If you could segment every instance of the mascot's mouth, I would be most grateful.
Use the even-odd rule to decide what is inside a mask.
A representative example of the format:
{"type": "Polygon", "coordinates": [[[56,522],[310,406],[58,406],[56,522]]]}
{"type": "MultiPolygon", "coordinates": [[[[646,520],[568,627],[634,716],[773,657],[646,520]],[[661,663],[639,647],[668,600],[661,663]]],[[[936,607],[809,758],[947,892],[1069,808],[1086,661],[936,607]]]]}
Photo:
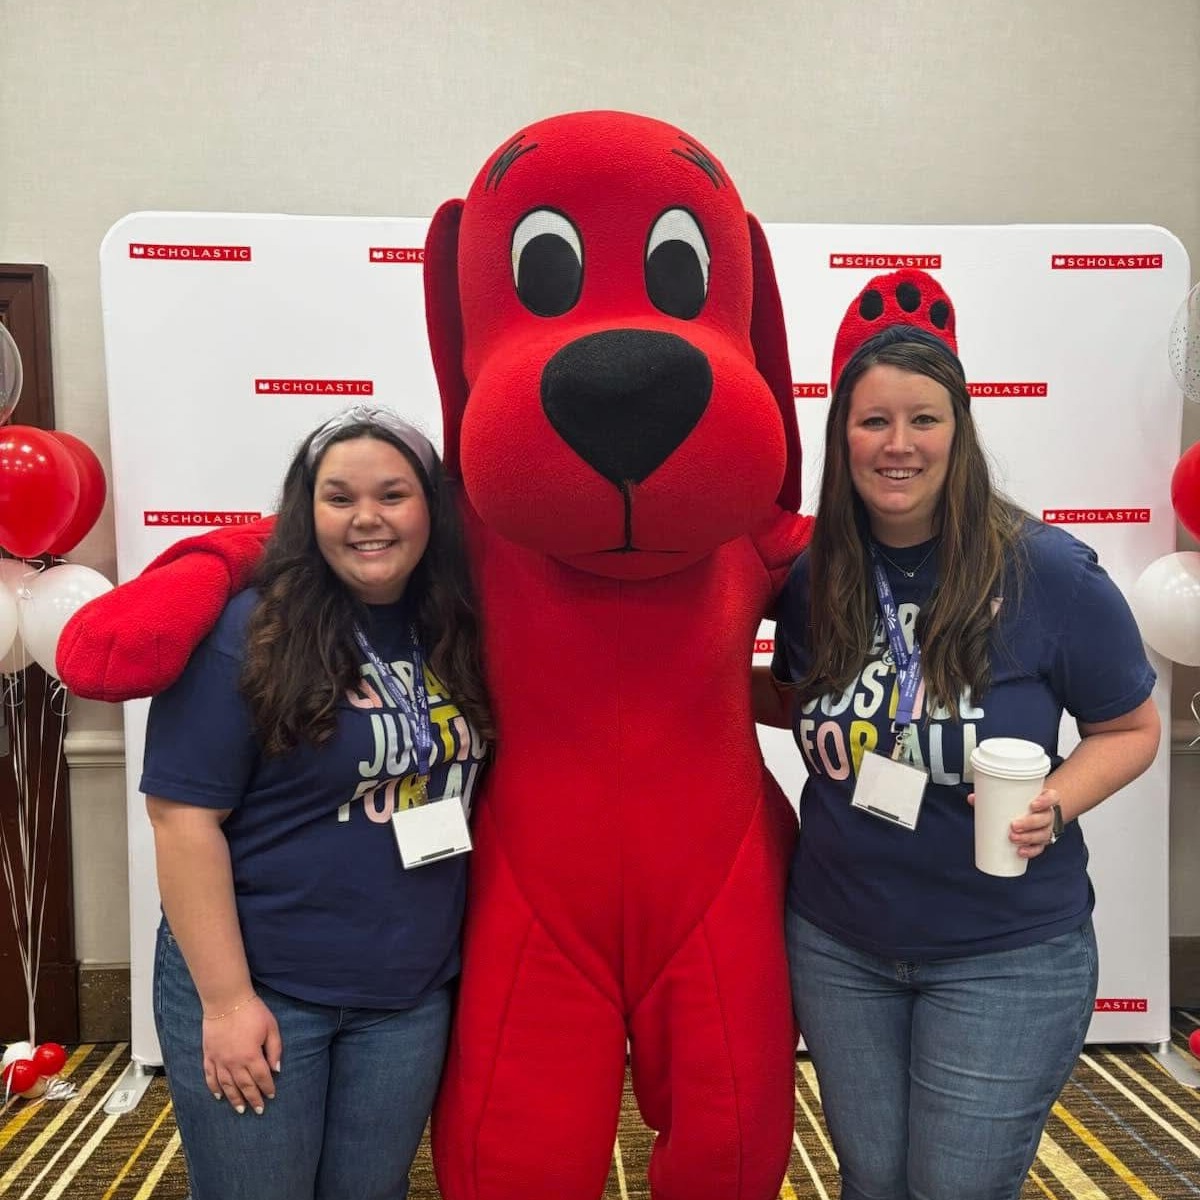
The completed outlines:
{"type": "Polygon", "coordinates": [[[653,554],[676,555],[686,553],[682,550],[666,548],[648,548],[635,545],[633,531],[633,481],[623,480],[616,485],[621,493],[624,510],[624,543],[598,552],[605,555],[642,554],[653,554]]]}

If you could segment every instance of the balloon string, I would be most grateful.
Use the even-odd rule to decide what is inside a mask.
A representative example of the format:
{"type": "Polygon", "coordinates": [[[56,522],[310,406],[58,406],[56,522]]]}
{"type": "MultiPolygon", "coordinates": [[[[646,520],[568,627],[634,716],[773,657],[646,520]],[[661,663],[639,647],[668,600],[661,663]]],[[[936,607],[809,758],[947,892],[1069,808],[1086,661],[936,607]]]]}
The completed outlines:
{"type": "MultiPolygon", "coordinates": [[[[41,772],[45,759],[45,724],[47,711],[58,720],[53,745],[54,763],[50,797],[49,813],[46,822],[46,847],[44,869],[39,873],[36,869],[38,852],[42,845],[36,827],[31,862],[31,875],[35,893],[36,931],[31,937],[32,948],[32,979],[29,994],[29,1008],[30,1036],[33,1041],[34,1015],[33,998],[36,994],[43,949],[44,921],[50,873],[49,853],[55,825],[61,780],[67,708],[67,690],[60,680],[48,680],[49,689],[43,692],[42,719],[43,736],[40,741],[43,751],[39,758],[39,786],[37,796],[41,795],[41,772]]],[[[35,804],[35,816],[40,823],[43,805],[35,804]]]]}
{"type": "Polygon", "coordinates": [[[9,900],[13,926],[17,940],[18,955],[26,988],[27,1003],[30,994],[31,978],[27,939],[27,925],[23,936],[19,890],[16,878],[16,852],[24,862],[22,819],[22,799],[18,795],[18,849],[15,853],[8,834],[0,823],[0,860],[9,900]]]}
{"type": "MultiPolygon", "coordinates": [[[[16,848],[0,821],[0,854],[18,948],[18,954],[25,982],[28,1002],[31,980],[27,940],[28,924],[24,926],[26,937],[22,937],[21,902],[24,886],[18,888],[16,864],[28,862],[28,836],[26,816],[27,775],[25,770],[27,739],[27,725],[23,677],[12,677],[5,686],[6,716],[9,722],[11,754],[16,795],[16,848]]],[[[27,872],[22,872],[21,884],[25,885],[27,872]]]]}
{"type": "MultiPolygon", "coordinates": [[[[1200,691],[1196,691],[1191,698],[1190,707],[1191,712],[1199,727],[1200,725],[1200,713],[1197,709],[1197,705],[1200,700],[1200,691]]],[[[1200,741],[1200,733],[1189,742],[1189,748],[1195,748],[1200,741]]]]}
{"type": "Polygon", "coordinates": [[[42,692],[37,721],[36,745],[41,749],[32,779],[30,769],[31,714],[28,704],[25,677],[15,673],[2,676],[0,692],[10,733],[10,747],[16,795],[16,837],[0,821],[0,871],[4,879],[25,988],[30,1042],[36,1042],[36,1017],[35,1004],[40,978],[50,871],[50,856],[62,775],[63,753],[69,694],[61,681],[48,677],[42,692]],[[54,754],[50,796],[45,798],[45,751],[50,748],[54,754]]]}
{"type": "MultiPolygon", "coordinates": [[[[48,564],[40,559],[23,559],[14,561],[20,561],[26,569],[26,574],[39,574],[45,570],[48,564]]],[[[31,594],[23,580],[15,586],[20,599],[31,599],[31,594]]]]}
{"type": "MultiPolygon", "coordinates": [[[[29,719],[24,672],[29,663],[26,647],[21,640],[19,652],[13,657],[14,672],[3,676],[3,693],[4,715],[7,723],[16,797],[16,829],[14,838],[0,820],[0,864],[5,882],[23,979],[25,983],[30,1040],[35,1039],[34,1002],[37,974],[30,941],[33,928],[33,872],[37,850],[36,823],[31,824],[28,765],[29,719]]],[[[13,587],[18,599],[29,594],[23,579],[13,587]]],[[[43,569],[41,563],[24,561],[26,574],[43,569]]]]}
{"type": "MultiPolygon", "coordinates": [[[[26,990],[27,1014],[32,1014],[35,979],[31,950],[32,916],[31,867],[33,844],[29,807],[28,744],[28,706],[22,703],[18,714],[15,707],[11,712],[10,735],[16,797],[16,846],[0,823],[0,848],[3,860],[3,870],[17,942],[19,960],[26,990]]],[[[29,1034],[31,1040],[36,1036],[32,1025],[29,1034]]],[[[15,688],[9,694],[16,696],[15,688]]]]}
{"type": "MultiPolygon", "coordinates": [[[[39,982],[43,948],[44,918],[50,871],[50,841],[55,825],[62,754],[65,732],[65,701],[60,712],[56,703],[58,691],[65,691],[61,682],[47,674],[41,695],[38,718],[36,781],[32,795],[26,789],[26,806],[29,817],[29,836],[23,847],[25,853],[25,908],[27,939],[26,993],[30,1041],[34,1041],[36,1020],[35,1005],[39,982]],[[48,815],[44,813],[45,751],[48,739],[47,715],[58,716],[57,736],[54,740],[54,768],[48,815]],[[47,830],[45,844],[42,835],[43,827],[47,830]]],[[[45,571],[46,563],[38,561],[30,564],[37,572],[45,571]]],[[[26,780],[30,765],[26,745],[26,780]]]]}

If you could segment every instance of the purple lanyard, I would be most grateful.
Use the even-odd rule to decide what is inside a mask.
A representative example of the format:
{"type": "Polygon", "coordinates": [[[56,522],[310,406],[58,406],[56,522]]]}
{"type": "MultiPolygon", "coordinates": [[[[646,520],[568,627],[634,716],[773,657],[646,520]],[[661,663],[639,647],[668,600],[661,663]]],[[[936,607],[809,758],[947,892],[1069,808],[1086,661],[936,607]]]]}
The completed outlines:
{"type": "Polygon", "coordinates": [[[892,727],[901,736],[912,721],[916,698],[922,679],[920,646],[915,643],[912,652],[908,650],[902,633],[898,611],[889,582],[875,546],[871,543],[870,550],[876,591],[898,677],[899,687],[899,701],[892,727]]]}
{"type": "Polygon", "coordinates": [[[433,742],[429,711],[429,700],[424,681],[424,659],[414,626],[409,628],[412,645],[413,681],[413,700],[409,698],[391,667],[383,662],[368,641],[361,627],[356,625],[354,632],[357,645],[375,670],[381,685],[395,705],[406,717],[412,730],[417,764],[417,773],[422,780],[426,780],[430,772],[433,742]]]}

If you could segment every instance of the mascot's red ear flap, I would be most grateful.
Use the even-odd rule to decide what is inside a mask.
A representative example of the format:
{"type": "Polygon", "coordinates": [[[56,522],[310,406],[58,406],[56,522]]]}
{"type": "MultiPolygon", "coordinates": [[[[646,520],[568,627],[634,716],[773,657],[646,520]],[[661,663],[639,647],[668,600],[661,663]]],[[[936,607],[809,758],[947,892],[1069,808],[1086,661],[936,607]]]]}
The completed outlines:
{"type": "MultiPolygon", "coordinates": [[[[786,469],[777,500],[782,508],[795,513],[799,509],[801,486],[801,450],[783,312],[768,244],[760,224],[753,215],[748,214],[753,273],[753,307],[751,321],[751,339],[759,372],[765,378],[776,398],[784,428],[787,457],[786,469]]],[[[428,251],[425,268],[428,273],[428,251]]]]}
{"type": "Polygon", "coordinates": [[[443,415],[443,461],[447,474],[454,478],[460,478],[459,455],[460,431],[467,398],[468,386],[463,370],[463,332],[458,280],[458,249],[459,231],[464,204],[462,200],[450,200],[441,205],[431,223],[425,242],[423,271],[428,338],[441,399],[443,415]]]}

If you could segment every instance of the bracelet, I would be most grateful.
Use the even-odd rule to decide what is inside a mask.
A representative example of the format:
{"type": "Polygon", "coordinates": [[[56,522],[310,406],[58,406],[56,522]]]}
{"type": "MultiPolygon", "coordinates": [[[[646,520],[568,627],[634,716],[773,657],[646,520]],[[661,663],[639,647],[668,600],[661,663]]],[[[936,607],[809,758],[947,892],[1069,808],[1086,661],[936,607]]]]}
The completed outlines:
{"type": "Polygon", "coordinates": [[[259,999],[257,993],[251,994],[251,996],[222,1013],[216,1014],[203,1014],[202,1019],[206,1021],[213,1021],[220,1020],[236,1012],[255,1000],[259,999]]]}

